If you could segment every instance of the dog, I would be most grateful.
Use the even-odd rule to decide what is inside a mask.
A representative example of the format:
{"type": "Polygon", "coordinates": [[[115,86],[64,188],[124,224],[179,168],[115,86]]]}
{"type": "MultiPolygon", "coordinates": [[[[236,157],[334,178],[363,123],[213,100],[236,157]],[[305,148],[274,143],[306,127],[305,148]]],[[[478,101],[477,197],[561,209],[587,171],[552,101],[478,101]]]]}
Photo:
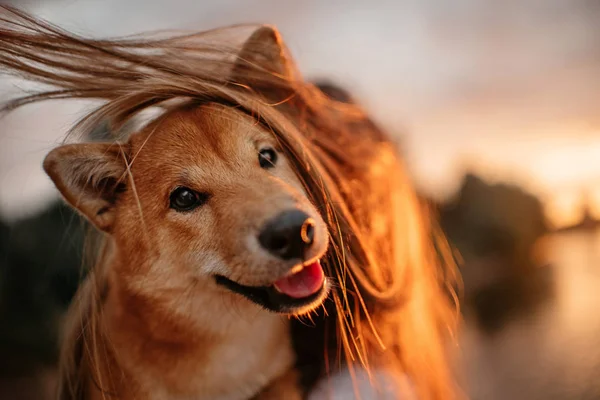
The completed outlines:
{"type": "Polygon", "coordinates": [[[0,69],[56,88],[10,101],[5,110],[52,98],[104,99],[104,103],[75,126],[73,133],[84,133],[103,120],[120,127],[145,111],[154,110],[153,118],[133,134],[102,143],[67,143],[49,152],[43,166],[65,200],[105,236],[85,283],[79,288],[63,348],[59,399],[262,399],[347,398],[349,392],[360,398],[393,398],[452,399],[455,395],[446,349],[457,316],[448,289],[455,270],[438,256],[442,240],[431,233],[428,217],[413,190],[397,150],[388,137],[357,104],[329,96],[302,78],[276,29],[270,26],[240,26],[190,35],[114,40],[95,40],[78,37],[11,7],[4,7],[0,21],[0,69]],[[234,38],[250,30],[239,47],[234,38]]]}

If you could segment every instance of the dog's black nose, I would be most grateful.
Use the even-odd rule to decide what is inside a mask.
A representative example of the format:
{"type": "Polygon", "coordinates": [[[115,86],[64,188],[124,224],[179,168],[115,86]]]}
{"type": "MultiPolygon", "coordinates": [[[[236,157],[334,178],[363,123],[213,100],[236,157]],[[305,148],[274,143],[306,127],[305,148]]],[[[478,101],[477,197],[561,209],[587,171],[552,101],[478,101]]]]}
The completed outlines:
{"type": "Polygon", "coordinates": [[[296,258],[303,259],[306,250],[313,243],[314,237],[314,221],[305,213],[299,210],[290,210],[282,213],[266,223],[259,235],[259,241],[263,247],[273,254],[283,259],[287,260],[296,258]]]}

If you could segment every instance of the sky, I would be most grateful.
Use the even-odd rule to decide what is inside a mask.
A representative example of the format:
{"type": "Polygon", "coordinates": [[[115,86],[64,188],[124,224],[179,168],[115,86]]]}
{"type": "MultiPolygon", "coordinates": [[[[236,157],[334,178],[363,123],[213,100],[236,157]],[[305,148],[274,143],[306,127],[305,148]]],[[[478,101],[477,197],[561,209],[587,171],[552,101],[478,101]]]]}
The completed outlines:
{"type": "MultiPolygon", "coordinates": [[[[410,170],[418,189],[441,200],[456,190],[465,171],[472,168],[491,180],[517,182],[543,199],[552,222],[560,226],[577,220],[583,193],[592,203],[593,211],[600,217],[600,51],[600,0],[458,0],[320,1],[146,0],[46,0],[17,2],[27,10],[78,33],[93,36],[123,35],[158,29],[202,30],[235,23],[263,22],[277,25],[306,78],[327,78],[349,88],[382,125],[401,139],[410,170]]],[[[39,167],[44,154],[57,143],[82,108],[73,104],[53,104],[28,107],[0,121],[0,213],[13,218],[41,207],[55,191],[39,167]]],[[[18,89],[14,81],[0,80],[0,97],[8,97],[18,89]]]]}

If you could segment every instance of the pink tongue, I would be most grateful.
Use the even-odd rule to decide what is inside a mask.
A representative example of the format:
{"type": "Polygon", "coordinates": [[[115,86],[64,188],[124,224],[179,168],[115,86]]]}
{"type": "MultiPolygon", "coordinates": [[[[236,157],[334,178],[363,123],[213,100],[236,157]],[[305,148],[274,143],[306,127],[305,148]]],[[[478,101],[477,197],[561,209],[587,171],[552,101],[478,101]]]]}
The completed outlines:
{"type": "Polygon", "coordinates": [[[324,274],[319,261],[314,262],[314,263],[304,266],[301,271],[292,275],[277,280],[274,284],[275,288],[280,292],[294,298],[302,298],[307,297],[317,292],[322,287],[324,280],[324,274]]]}

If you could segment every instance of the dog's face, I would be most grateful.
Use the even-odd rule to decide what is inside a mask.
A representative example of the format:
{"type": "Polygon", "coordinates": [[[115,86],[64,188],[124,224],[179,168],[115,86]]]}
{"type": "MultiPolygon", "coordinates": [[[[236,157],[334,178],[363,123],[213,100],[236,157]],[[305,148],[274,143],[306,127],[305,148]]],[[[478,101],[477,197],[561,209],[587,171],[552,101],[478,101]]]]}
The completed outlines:
{"type": "Polygon", "coordinates": [[[121,263],[118,273],[132,286],[150,285],[153,291],[175,291],[195,283],[198,291],[235,292],[272,311],[299,314],[320,305],[327,292],[327,283],[319,262],[327,250],[329,239],[327,228],[317,209],[309,200],[300,182],[273,135],[244,113],[222,105],[212,104],[191,109],[172,112],[133,136],[127,145],[120,148],[114,145],[66,145],[52,152],[45,162],[46,169],[66,198],[97,226],[114,237],[121,263]]]}

